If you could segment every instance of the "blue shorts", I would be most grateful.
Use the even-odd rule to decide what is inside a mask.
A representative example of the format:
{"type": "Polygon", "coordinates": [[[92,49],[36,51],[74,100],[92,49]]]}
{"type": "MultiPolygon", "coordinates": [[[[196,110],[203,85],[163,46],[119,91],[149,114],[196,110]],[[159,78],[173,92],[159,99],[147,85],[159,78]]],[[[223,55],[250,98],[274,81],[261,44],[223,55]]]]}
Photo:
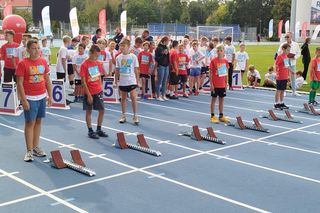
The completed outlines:
{"type": "Polygon", "coordinates": [[[29,110],[24,110],[24,115],[26,123],[27,122],[34,121],[38,118],[44,118],[46,113],[46,98],[44,98],[42,99],[37,101],[27,100],[28,102],[30,107],[29,110]]]}
{"type": "Polygon", "coordinates": [[[190,68],[190,76],[195,77],[200,76],[201,72],[201,68],[190,68]]]}

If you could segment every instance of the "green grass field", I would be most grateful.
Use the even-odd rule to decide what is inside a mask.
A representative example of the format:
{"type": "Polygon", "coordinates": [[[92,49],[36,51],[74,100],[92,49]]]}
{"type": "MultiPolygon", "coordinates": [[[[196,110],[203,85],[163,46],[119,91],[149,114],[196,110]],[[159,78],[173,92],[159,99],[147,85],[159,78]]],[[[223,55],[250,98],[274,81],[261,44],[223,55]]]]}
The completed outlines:
{"type": "MultiPolygon", "coordinates": [[[[276,52],[278,49],[279,45],[248,45],[246,46],[246,50],[248,53],[250,58],[249,63],[255,65],[256,69],[259,71],[263,81],[264,77],[264,76],[267,71],[268,67],[273,65],[274,61],[274,56],[276,52]]],[[[51,51],[52,51],[51,64],[55,64],[57,59],[56,54],[59,48],[52,48],[51,51]]],[[[297,70],[299,70],[303,71],[303,69],[302,58],[300,57],[297,61],[297,70]]],[[[310,90],[309,85],[305,85],[299,90],[304,91],[308,91],[310,90]]],[[[312,57],[313,57],[315,50],[316,46],[314,45],[309,47],[311,48],[310,49],[312,57]]],[[[247,84],[247,81],[245,77],[244,82],[244,84],[247,84]]],[[[307,80],[309,83],[309,71],[308,74],[307,80]]],[[[236,46],[237,50],[239,49],[238,45],[237,47],[236,46]]]]}

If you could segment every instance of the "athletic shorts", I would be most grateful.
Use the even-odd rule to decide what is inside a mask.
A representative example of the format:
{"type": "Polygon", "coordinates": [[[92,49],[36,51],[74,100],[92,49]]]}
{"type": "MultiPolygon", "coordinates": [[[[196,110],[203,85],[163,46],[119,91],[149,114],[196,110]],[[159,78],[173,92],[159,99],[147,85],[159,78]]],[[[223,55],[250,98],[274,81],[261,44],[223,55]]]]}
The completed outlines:
{"type": "Polygon", "coordinates": [[[75,79],[75,85],[77,86],[81,86],[81,80],[79,80],[75,79]]]}
{"type": "Polygon", "coordinates": [[[245,70],[241,70],[241,73],[245,73],[245,70]]]}
{"type": "Polygon", "coordinates": [[[225,97],[226,95],[226,89],[224,88],[215,88],[214,91],[211,91],[211,96],[214,97],[225,97]]]}
{"type": "Polygon", "coordinates": [[[119,86],[120,91],[129,93],[133,90],[137,88],[137,85],[130,85],[128,86],[119,86]]]}
{"type": "Polygon", "coordinates": [[[84,97],[83,106],[83,110],[97,110],[99,111],[104,110],[103,91],[99,93],[94,95],[92,95],[93,100],[92,104],[89,104],[88,101],[88,97],[86,94],[84,97]]]}
{"type": "Polygon", "coordinates": [[[277,80],[276,83],[276,89],[279,90],[286,90],[287,86],[287,80],[277,80]]]}
{"type": "Polygon", "coordinates": [[[58,73],[57,71],[56,75],[58,80],[61,79],[65,80],[66,74],[64,73],[58,73]]]}
{"type": "Polygon", "coordinates": [[[44,118],[46,113],[46,98],[43,98],[43,99],[35,101],[31,100],[27,100],[29,104],[30,107],[29,110],[24,110],[24,115],[26,123],[27,122],[35,121],[38,118],[44,118]]]}
{"type": "Polygon", "coordinates": [[[187,75],[179,75],[179,79],[181,83],[186,83],[188,79],[187,75]]]}
{"type": "Polygon", "coordinates": [[[73,68],[72,64],[67,64],[67,69],[68,75],[70,75],[74,74],[73,68]]]}
{"type": "Polygon", "coordinates": [[[316,90],[320,88],[320,81],[311,81],[310,86],[311,89],[316,90]]]}
{"type": "Polygon", "coordinates": [[[140,76],[139,74],[140,78],[144,78],[149,79],[151,77],[147,74],[141,74],[140,72],[140,76]]]}
{"type": "Polygon", "coordinates": [[[201,70],[201,68],[190,68],[190,76],[195,77],[200,76],[201,70]]]}
{"type": "Polygon", "coordinates": [[[178,85],[179,81],[179,75],[175,75],[177,74],[174,72],[170,72],[169,75],[169,81],[170,85],[178,85]]]}
{"type": "Polygon", "coordinates": [[[205,66],[207,67],[201,67],[201,74],[207,74],[209,70],[209,67],[205,66]]]}
{"type": "Polygon", "coordinates": [[[16,81],[15,71],[17,70],[13,69],[12,69],[4,67],[3,69],[4,71],[4,79],[3,77],[4,83],[8,82],[12,82],[13,79],[15,83],[16,81]]]}

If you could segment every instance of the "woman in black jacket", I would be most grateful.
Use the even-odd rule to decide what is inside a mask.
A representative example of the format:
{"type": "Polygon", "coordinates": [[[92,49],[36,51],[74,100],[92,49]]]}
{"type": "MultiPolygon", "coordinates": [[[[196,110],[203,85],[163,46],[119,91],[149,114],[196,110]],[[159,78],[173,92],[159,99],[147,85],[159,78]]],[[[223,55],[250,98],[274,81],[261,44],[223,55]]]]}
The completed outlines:
{"type": "Polygon", "coordinates": [[[168,46],[169,42],[169,38],[165,36],[165,37],[162,38],[155,51],[155,62],[156,60],[158,66],[157,71],[157,81],[156,88],[157,100],[161,101],[168,100],[165,96],[166,90],[166,85],[169,73],[169,51],[168,46]],[[160,89],[161,91],[161,97],[160,94],[160,89]]]}
{"type": "Polygon", "coordinates": [[[308,70],[311,59],[310,53],[309,46],[311,40],[308,36],[308,38],[306,38],[305,42],[302,46],[301,48],[302,62],[304,65],[304,70],[302,75],[305,80],[306,81],[308,70]]]}

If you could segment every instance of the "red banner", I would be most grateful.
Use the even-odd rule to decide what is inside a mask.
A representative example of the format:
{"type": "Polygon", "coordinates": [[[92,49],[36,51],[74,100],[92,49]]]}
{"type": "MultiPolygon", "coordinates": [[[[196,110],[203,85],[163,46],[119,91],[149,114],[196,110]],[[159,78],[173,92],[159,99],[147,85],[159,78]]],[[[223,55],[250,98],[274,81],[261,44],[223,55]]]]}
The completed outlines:
{"type": "Polygon", "coordinates": [[[306,39],[307,35],[306,34],[307,30],[308,22],[303,22],[301,29],[301,37],[302,39],[306,39]]]}
{"type": "Polygon", "coordinates": [[[3,18],[5,18],[7,16],[12,14],[12,9],[13,9],[11,4],[9,4],[5,6],[3,12],[3,18]]]}
{"type": "Polygon", "coordinates": [[[105,36],[106,34],[106,11],[107,10],[104,9],[100,10],[99,15],[99,27],[102,31],[102,35],[105,36]]]}
{"type": "Polygon", "coordinates": [[[280,20],[278,24],[278,38],[280,39],[282,34],[283,22],[283,20],[280,20]]]}

